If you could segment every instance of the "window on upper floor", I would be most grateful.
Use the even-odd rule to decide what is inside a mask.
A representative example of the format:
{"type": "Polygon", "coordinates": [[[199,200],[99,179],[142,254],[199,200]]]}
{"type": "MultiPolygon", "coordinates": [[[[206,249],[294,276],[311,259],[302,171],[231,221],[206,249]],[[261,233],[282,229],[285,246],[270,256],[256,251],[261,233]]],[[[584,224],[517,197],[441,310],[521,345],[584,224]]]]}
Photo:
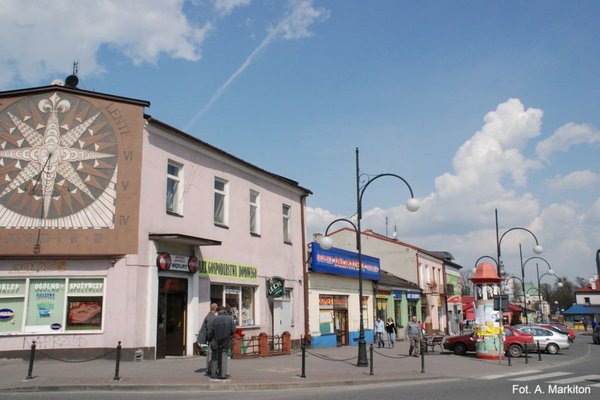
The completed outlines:
{"type": "Polygon", "coordinates": [[[584,303],[585,305],[589,305],[591,304],[590,301],[591,301],[590,297],[584,297],[584,303]]]}
{"type": "Polygon", "coordinates": [[[218,225],[224,226],[228,226],[228,183],[226,180],[219,178],[215,178],[214,185],[214,223],[218,225]]]}
{"type": "Polygon", "coordinates": [[[250,216],[249,214],[250,220],[250,231],[252,234],[259,235],[260,233],[260,194],[254,190],[250,190],[250,216]]]}
{"type": "Polygon", "coordinates": [[[182,172],[183,166],[170,160],[167,167],[167,180],[166,203],[166,212],[183,215],[183,174],[182,172]]]}
{"type": "Polygon", "coordinates": [[[285,243],[291,243],[291,207],[287,205],[283,204],[282,206],[283,228],[283,239],[285,243]]]}

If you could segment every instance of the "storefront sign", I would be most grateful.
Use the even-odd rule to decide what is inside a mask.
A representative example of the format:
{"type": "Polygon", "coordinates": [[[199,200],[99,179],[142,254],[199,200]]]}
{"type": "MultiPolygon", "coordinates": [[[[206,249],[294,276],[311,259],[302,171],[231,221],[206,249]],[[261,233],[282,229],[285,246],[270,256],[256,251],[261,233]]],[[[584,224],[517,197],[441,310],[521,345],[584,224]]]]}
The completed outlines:
{"type": "Polygon", "coordinates": [[[406,296],[407,300],[419,300],[420,298],[420,293],[408,292],[407,291],[406,296]]]}
{"type": "Polygon", "coordinates": [[[393,290],[394,295],[394,299],[402,300],[402,298],[403,292],[400,290],[393,290]]]}
{"type": "Polygon", "coordinates": [[[102,295],[104,291],[104,279],[70,279],[68,287],[68,295],[85,295],[87,296],[102,295]]]}
{"type": "Polygon", "coordinates": [[[37,274],[45,272],[61,272],[66,271],[66,262],[63,260],[59,261],[44,261],[26,262],[22,264],[18,264],[14,265],[10,268],[9,274],[13,275],[24,275],[37,274]]]}
{"type": "Polygon", "coordinates": [[[267,279],[267,294],[275,298],[283,297],[285,293],[285,280],[280,277],[274,277],[267,279]]]}
{"type": "Polygon", "coordinates": [[[320,309],[333,309],[333,296],[319,296],[319,305],[320,309]]]}
{"type": "MultiPolygon", "coordinates": [[[[332,248],[328,250],[321,249],[318,243],[313,242],[311,259],[312,263],[312,271],[317,272],[358,278],[359,265],[357,253],[336,248],[332,248]]],[[[363,279],[378,281],[380,278],[380,259],[363,254],[361,255],[362,275],[363,279]]]]}
{"type": "Polygon", "coordinates": [[[14,311],[10,309],[4,308],[6,309],[0,309],[0,320],[9,320],[13,318],[14,316],[14,311]]]}
{"type": "Polygon", "coordinates": [[[209,278],[214,277],[231,278],[247,280],[255,280],[257,277],[257,268],[250,265],[239,264],[216,260],[200,259],[199,272],[200,276],[209,278]]]}
{"type": "Polygon", "coordinates": [[[172,261],[171,258],[170,254],[166,252],[162,252],[157,255],[156,263],[157,267],[161,270],[166,271],[170,270],[172,261]]]}

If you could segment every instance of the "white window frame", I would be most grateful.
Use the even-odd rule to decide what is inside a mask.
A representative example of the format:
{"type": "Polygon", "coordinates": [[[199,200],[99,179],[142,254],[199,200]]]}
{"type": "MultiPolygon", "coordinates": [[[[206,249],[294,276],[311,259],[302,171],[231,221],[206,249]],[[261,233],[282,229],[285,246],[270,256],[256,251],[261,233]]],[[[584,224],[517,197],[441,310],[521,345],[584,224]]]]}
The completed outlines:
{"type": "Polygon", "coordinates": [[[291,243],[291,206],[284,204],[282,206],[282,220],[283,226],[282,224],[283,232],[283,239],[284,243],[291,243]]]}
{"type": "Polygon", "coordinates": [[[183,165],[169,159],[167,167],[167,176],[166,199],[166,212],[179,215],[183,215],[183,165]],[[169,201],[170,191],[170,182],[174,182],[175,188],[173,192],[173,197],[170,203],[169,201]],[[169,170],[171,166],[177,169],[177,175],[171,174],[169,170]]]}
{"type": "Polygon", "coordinates": [[[254,190],[250,189],[249,194],[249,207],[250,213],[249,217],[250,229],[250,233],[256,235],[260,235],[260,193],[254,190]]]}
{"type": "Polygon", "coordinates": [[[214,182],[214,201],[213,216],[215,225],[223,226],[227,227],[229,223],[228,218],[228,206],[229,198],[228,194],[229,190],[229,183],[226,179],[215,177],[214,182]],[[222,210],[218,216],[217,211],[217,196],[222,196],[222,210]],[[223,190],[217,189],[216,184],[221,182],[223,185],[223,190]],[[219,215],[221,220],[217,219],[219,215]]]}

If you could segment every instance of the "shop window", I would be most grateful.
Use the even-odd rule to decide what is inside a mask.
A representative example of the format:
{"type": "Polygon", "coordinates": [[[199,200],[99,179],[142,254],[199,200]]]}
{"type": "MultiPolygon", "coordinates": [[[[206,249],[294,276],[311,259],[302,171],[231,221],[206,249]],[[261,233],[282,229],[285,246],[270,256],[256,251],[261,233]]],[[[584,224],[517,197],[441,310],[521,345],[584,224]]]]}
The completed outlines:
{"type": "Polygon", "coordinates": [[[0,280],[0,334],[11,332],[19,332],[22,330],[24,311],[26,282],[23,278],[19,280],[0,280]]]}
{"type": "Polygon", "coordinates": [[[250,190],[250,231],[252,234],[259,235],[260,233],[260,196],[258,192],[250,190]]]}
{"type": "Polygon", "coordinates": [[[387,298],[377,298],[376,301],[377,317],[381,318],[384,321],[388,320],[387,319],[387,298]]]}
{"type": "Polygon", "coordinates": [[[104,294],[104,278],[91,278],[83,279],[69,278],[67,279],[34,279],[0,280],[0,334],[11,332],[27,332],[44,333],[80,330],[102,330],[102,313],[104,294]]]}
{"type": "Polygon", "coordinates": [[[255,325],[254,315],[255,297],[255,288],[251,286],[237,286],[211,285],[211,302],[227,308],[234,320],[237,326],[251,326],[255,325]]]}
{"type": "Polygon", "coordinates": [[[69,282],[67,300],[67,317],[65,330],[102,330],[103,295],[104,287],[102,279],[71,279],[69,282]]]}
{"type": "Polygon", "coordinates": [[[218,225],[227,226],[228,224],[228,182],[225,180],[219,178],[215,178],[214,185],[214,223],[218,225]]]}
{"type": "Polygon", "coordinates": [[[167,168],[167,182],[166,205],[167,212],[176,214],[183,215],[183,197],[182,192],[183,188],[182,179],[182,166],[169,160],[167,168]]]}

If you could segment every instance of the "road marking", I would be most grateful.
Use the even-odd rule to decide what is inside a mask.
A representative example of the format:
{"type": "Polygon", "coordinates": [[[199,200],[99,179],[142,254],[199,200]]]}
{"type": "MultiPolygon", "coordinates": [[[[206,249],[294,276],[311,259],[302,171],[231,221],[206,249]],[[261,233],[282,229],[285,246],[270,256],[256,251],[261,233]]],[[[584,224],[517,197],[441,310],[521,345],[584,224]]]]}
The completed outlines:
{"type": "Polygon", "coordinates": [[[596,380],[600,379],[600,375],[584,375],[586,376],[581,376],[577,377],[564,379],[560,380],[550,381],[546,383],[559,384],[571,384],[571,383],[587,381],[592,380],[596,380]]]}
{"type": "Polygon", "coordinates": [[[480,379],[489,380],[501,378],[511,376],[521,375],[537,373],[542,372],[539,370],[524,370],[526,371],[513,372],[504,374],[496,375],[490,375],[481,377],[480,379]]]}
{"type": "Polygon", "coordinates": [[[555,373],[550,373],[544,374],[525,377],[510,379],[512,381],[522,381],[520,382],[527,381],[540,380],[554,377],[567,375],[571,375],[573,373],[567,372],[553,372],[555,373]]]}

